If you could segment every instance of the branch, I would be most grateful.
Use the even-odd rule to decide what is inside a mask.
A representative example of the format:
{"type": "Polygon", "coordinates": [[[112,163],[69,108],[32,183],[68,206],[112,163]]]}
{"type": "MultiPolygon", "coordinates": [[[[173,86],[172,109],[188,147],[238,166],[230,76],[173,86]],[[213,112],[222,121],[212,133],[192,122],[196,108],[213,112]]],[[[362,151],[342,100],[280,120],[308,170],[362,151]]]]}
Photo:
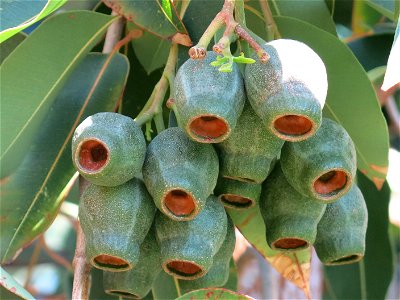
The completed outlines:
{"type": "MultiPolygon", "coordinates": [[[[269,6],[268,0],[259,0],[260,5],[264,18],[266,24],[267,40],[267,41],[271,41],[272,40],[276,37],[277,38],[281,38],[281,36],[277,28],[277,26],[273,18],[273,16],[271,10],[269,6]]],[[[277,9],[275,2],[274,3],[274,4],[277,9]]]]}

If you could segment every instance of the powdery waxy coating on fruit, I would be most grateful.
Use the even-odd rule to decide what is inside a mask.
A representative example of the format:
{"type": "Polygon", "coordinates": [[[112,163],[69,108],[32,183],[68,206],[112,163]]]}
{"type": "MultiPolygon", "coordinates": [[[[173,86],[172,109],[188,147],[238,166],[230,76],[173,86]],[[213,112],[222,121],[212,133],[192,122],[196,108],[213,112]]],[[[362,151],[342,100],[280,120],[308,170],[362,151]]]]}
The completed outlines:
{"type": "Polygon", "coordinates": [[[142,132],[139,126],[130,118],[116,113],[105,112],[98,113],[87,118],[76,128],[72,141],[72,159],[75,167],[84,178],[95,184],[105,186],[116,186],[124,183],[131,179],[140,172],[144,161],[146,149],[146,143],[142,132]]]}
{"type": "Polygon", "coordinates": [[[80,223],[86,239],[86,257],[94,267],[115,272],[129,270],[138,263],[140,251],[140,246],[145,238],[150,228],[153,221],[156,209],[150,195],[147,191],[145,186],[141,180],[134,178],[126,183],[115,187],[105,187],[92,184],[85,190],[81,197],[79,212],[80,223]]]}
{"type": "Polygon", "coordinates": [[[270,170],[271,163],[278,155],[284,143],[284,141],[273,134],[264,127],[260,118],[255,113],[250,104],[246,103],[242,113],[238,120],[237,125],[229,137],[223,142],[215,145],[218,151],[220,164],[220,176],[246,182],[261,183],[265,180],[270,170]]]}
{"type": "Polygon", "coordinates": [[[244,77],[247,95],[255,111],[269,130],[282,139],[289,141],[300,141],[308,138],[314,134],[320,126],[322,115],[322,109],[326,99],[328,86],[326,70],[323,62],[313,50],[305,44],[294,40],[280,39],[269,42],[262,46],[270,56],[268,63],[261,63],[256,59],[256,63],[246,65],[244,77]]]}
{"type": "Polygon", "coordinates": [[[352,140],[344,128],[340,125],[330,119],[324,118],[321,126],[315,135],[307,140],[295,143],[285,143],[281,152],[281,167],[290,184],[299,192],[303,195],[325,203],[329,203],[335,201],[349,191],[353,183],[353,179],[356,173],[356,151],[352,140]]]}
{"type": "Polygon", "coordinates": [[[155,221],[157,239],[161,249],[162,266],[165,272],[178,278],[186,280],[191,280],[199,278],[205,275],[210,269],[213,262],[213,258],[220,248],[223,242],[227,232],[227,216],[223,206],[214,195],[212,195],[208,198],[205,206],[195,219],[184,222],[177,222],[158,212],[156,216],[155,221]]]}
{"type": "Polygon", "coordinates": [[[364,198],[358,186],[355,183],[349,192],[334,203],[328,204],[325,212],[318,226],[317,237],[314,246],[318,256],[322,263],[326,265],[338,265],[354,263],[362,259],[365,252],[365,242],[368,219],[368,213],[364,198]]]}
{"type": "Polygon", "coordinates": [[[259,202],[259,198],[261,193],[261,184],[241,181],[236,180],[222,177],[219,177],[214,193],[223,204],[226,207],[236,209],[247,209],[254,206],[259,202]]]}
{"type": "Polygon", "coordinates": [[[214,257],[212,266],[209,271],[206,275],[200,278],[193,280],[188,280],[180,281],[180,287],[183,293],[202,288],[217,287],[222,287],[228,281],[229,275],[230,262],[235,246],[236,239],[235,232],[235,228],[233,222],[228,215],[228,220],[227,233],[223,243],[219,250],[214,257]]]}
{"type": "Polygon", "coordinates": [[[162,270],[161,265],[160,250],[156,240],[154,227],[152,227],[141,246],[139,260],[136,266],[131,270],[123,272],[109,272],[105,271],[103,274],[103,286],[106,293],[116,296],[138,299],[144,298],[150,291],[154,280],[162,270]]]}
{"type": "Polygon", "coordinates": [[[266,229],[266,237],[268,245],[275,250],[298,250],[307,248],[314,243],[317,233],[317,226],[326,208],[325,204],[315,201],[300,194],[289,184],[282,171],[278,162],[273,171],[264,183],[260,200],[260,210],[264,220],[266,229]]]}
{"type": "Polygon", "coordinates": [[[167,216],[177,221],[185,221],[193,219],[203,208],[209,195],[213,192],[217,181],[219,168],[218,161],[218,157],[212,145],[198,143],[189,139],[182,129],[174,127],[165,130],[154,138],[148,147],[145,162],[143,168],[143,176],[146,186],[153,198],[156,206],[167,216]]]}
{"type": "Polygon", "coordinates": [[[180,68],[175,79],[175,89],[173,98],[176,106],[176,110],[179,123],[193,140],[204,143],[218,143],[226,139],[234,128],[241,113],[245,102],[245,94],[243,80],[238,68],[234,63],[233,71],[228,73],[218,71],[218,69],[209,64],[216,59],[216,54],[210,51],[204,60],[187,60],[180,68]]]}

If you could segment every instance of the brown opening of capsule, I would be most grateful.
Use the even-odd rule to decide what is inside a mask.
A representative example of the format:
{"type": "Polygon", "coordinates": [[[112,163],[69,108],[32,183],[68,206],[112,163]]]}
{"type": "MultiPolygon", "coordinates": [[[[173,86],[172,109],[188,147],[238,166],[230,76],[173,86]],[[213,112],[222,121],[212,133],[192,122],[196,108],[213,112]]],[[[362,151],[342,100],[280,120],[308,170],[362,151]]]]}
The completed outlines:
{"type": "Polygon", "coordinates": [[[306,246],[307,244],[307,242],[303,240],[295,238],[282,238],[284,239],[280,239],[274,243],[274,245],[276,248],[287,249],[295,249],[306,246]]]}
{"type": "Polygon", "coordinates": [[[359,260],[359,255],[350,255],[345,257],[332,261],[333,264],[338,263],[350,262],[359,260]]]}
{"type": "Polygon", "coordinates": [[[195,119],[190,123],[189,127],[192,133],[200,137],[205,138],[209,138],[213,139],[218,138],[224,135],[228,132],[228,127],[225,121],[218,118],[214,116],[202,116],[195,119]]]}
{"type": "Polygon", "coordinates": [[[245,197],[239,195],[231,194],[225,194],[221,196],[222,203],[223,202],[230,205],[238,207],[248,207],[252,206],[253,201],[245,197]]]}
{"type": "Polygon", "coordinates": [[[336,170],[334,170],[325,173],[317,179],[314,183],[314,188],[317,193],[321,195],[328,195],[336,192],[342,189],[346,186],[347,180],[347,176],[345,172],[336,170]]]}
{"type": "Polygon", "coordinates": [[[296,136],[297,135],[303,135],[310,131],[311,130],[313,125],[311,121],[305,117],[296,115],[285,115],[275,120],[274,125],[275,129],[279,132],[283,134],[296,136]]]}
{"type": "Polygon", "coordinates": [[[164,199],[165,206],[175,215],[178,216],[185,216],[190,215],[194,211],[196,207],[195,202],[191,195],[182,190],[170,190],[166,195],[164,199]]]}
{"type": "Polygon", "coordinates": [[[96,171],[102,168],[106,163],[109,155],[108,150],[104,144],[96,140],[88,140],[83,143],[80,148],[79,157],[79,163],[81,167],[87,170],[92,171],[96,171]]]}
{"type": "Polygon", "coordinates": [[[118,257],[105,254],[101,254],[101,255],[96,256],[93,261],[100,267],[103,267],[117,269],[121,269],[129,267],[129,263],[125,260],[118,257]]]}
{"type": "Polygon", "coordinates": [[[200,267],[193,263],[184,261],[172,261],[167,264],[167,266],[170,271],[179,275],[187,276],[191,276],[199,273],[203,270],[200,267]]]}
{"type": "Polygon", "coordinates": [[[107,290],[107,292],[108,294],[120,296],[130,298],[139,299],[142,297],[140,297],[135,294],[128,292],[116,290],[107,290]]]}

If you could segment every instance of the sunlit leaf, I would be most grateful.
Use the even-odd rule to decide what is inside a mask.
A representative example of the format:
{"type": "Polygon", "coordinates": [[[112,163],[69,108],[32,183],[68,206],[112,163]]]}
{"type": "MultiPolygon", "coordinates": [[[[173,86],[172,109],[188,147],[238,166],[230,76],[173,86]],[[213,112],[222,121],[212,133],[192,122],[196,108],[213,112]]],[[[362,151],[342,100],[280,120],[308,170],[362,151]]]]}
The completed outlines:
{"type": "Polygon", "coordinates": [[[1,299],[34,299],[34,297],[27,291],[8,273],[1,267],[0,268],[0,293],[1,299]]]}
{"type": "Polygon", "coordinates": [[[400,33],[400,21],[397,25],[397,27],[396,32],[393,44],[387,65],[387,69],[382,87],[382,90],[386,91],[396,84],[400,83],[400,37],[399,39],[400,33]]]}

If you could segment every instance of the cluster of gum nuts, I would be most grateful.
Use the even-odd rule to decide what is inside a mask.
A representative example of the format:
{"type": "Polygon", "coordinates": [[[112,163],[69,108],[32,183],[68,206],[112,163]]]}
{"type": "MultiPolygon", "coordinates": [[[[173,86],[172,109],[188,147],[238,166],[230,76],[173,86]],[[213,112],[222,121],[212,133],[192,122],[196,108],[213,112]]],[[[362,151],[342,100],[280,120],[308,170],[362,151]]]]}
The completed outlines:
{"type": "Polygon", "coordinates": [[[367,212],[363,196],[354,181],[356,170],[356,153],[352,140],[344,128],[332,120],[321,117],[328,87],[324,63],[312,49],[299,41],[280,39],[262,45],[271,58],[267,63],[248,64],[242,74],[236,65],[231,73],[222,73],[209,64],[217,57],[210,51],[204,60],[188,60],[178,70],[172,95],[170,127],[157,135],[147,146],[142,131],[131,118],[115,113],[99,113],[85,119],[76,129],[72,143],[73,163],[82,176],[91,183],[81,196],[79,216],[86,241],[86,256],[92,265],[104,270],[104,287],[107,293],[126,297],[143,298],[150,291],[153,281],[162,271],[178,278],[183,292],[199,288],[224,286],[228,278],[230,261],[235,243],[234,224],[224,208],[242,210],[258,206],[265,222],[267,243],[273,250],[294,251],[314,246],[323,264],[332,265],[351,263],[359,260],[364,256],[367,212]]]}

